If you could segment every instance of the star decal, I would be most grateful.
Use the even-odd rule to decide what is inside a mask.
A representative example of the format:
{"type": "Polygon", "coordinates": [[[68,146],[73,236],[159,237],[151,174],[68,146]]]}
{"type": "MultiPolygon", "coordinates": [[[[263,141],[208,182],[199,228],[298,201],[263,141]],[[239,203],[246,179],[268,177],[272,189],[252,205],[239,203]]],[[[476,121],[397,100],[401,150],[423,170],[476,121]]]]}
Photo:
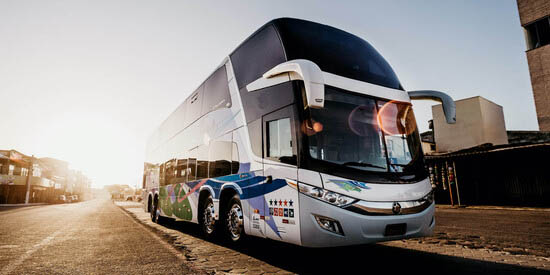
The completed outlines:
{"type": "Polygon", "coordinates": [[[279,205],[282,206],[282,202],[283,204],[282,200],[279,200],[279,205]]]}
{"type": "Polygon", "coordinates": [[[289,204],[292,208],[293,204],[293,201],[291,200],[290,199],[289,204]]]}
{"type": "Polygon", "coordinates": [[[271,200],[269,202],[271,206],[273,204],[273,200],[271,200]]]}
{"type": "Polygon", "coordinates": [[[287,206],[287,202],[288,203],[286,199],[284,202],[284,206],[287,206]]]}

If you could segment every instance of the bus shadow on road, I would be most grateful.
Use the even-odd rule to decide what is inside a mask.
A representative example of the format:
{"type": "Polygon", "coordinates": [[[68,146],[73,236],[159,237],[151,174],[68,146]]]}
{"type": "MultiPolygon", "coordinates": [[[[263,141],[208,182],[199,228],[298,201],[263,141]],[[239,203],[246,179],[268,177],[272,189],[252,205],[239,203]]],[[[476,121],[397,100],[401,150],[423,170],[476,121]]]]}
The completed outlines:
{"type": "Polygon", "coordinates": [[[181,221],[165,220],[162,225],[167,227],[217,245],[223,246],[290,272],[302,274],[319,273],[325,274],[330,273],[338,274],[345,273],[368,273],[376,271],[389,272],[422,272],[422,274],[548,274],[547,270],[533,268],[516,265],[469,259],[455,256],[451,256],[387,246],[380,244],[375,244],[328,248],[308,248],[271,240],[254,237],[247,237],[239,246],[227,242],[219,235],[209,240],[202,239],[198,225],[181,221]]]}

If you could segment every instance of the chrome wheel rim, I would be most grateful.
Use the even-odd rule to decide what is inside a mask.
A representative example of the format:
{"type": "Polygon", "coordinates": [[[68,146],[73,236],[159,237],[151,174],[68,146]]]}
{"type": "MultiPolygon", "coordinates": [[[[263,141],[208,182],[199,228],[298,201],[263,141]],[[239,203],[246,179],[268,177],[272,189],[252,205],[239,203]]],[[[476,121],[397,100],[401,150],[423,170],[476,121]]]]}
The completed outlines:
{"type": "Polygon", "coordinates": [[[242,229],[243,221],[242,209],[241,208],[238,204],[234,204],[230,210],[228,217],[228,225],[229,233],[230,233],[233,240],[237,240],[240,238],[242,229]]]}
{"type": "Polygon", "coordinates": [[[215,221],[214,216],[214,206],[212,202],[209,202],[206,206],[203,212],[203,225],[205,229],[205,231],[209,234],[213,232],[214,230],[215,221]]]}
{"type": "Polygon", "coordinates": [[[152,221],[156,223],[158,220],[158,218],[160,214],[160,210],[157,205],[155,205],[152,210],[151,213],[152,221]]]}

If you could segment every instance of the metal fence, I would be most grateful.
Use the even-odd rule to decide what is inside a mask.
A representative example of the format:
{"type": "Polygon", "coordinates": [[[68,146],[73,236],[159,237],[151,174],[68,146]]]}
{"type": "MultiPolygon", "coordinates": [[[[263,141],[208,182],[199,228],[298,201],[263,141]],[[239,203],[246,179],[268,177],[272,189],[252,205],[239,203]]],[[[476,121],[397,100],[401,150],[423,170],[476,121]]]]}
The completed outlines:
{"type": "Polygon", "coordinates": [[[525,206],[542,207],[550,207],[550,143],[518,146],[511,146],[493,147],[466,152],[459,152],[443,155],[426,157],[432,183],[436,185],[436,202],[440,204],[467,205],[525,206]]]}

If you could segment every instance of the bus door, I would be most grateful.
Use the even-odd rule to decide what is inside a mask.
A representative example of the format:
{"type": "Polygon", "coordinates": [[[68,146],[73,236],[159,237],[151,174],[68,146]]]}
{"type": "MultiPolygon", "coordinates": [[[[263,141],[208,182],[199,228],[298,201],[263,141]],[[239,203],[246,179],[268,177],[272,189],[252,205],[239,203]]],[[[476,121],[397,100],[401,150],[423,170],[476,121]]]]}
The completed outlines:
{"type": "Polygon", "coordinates": [[[264,175],[266,179],[263,185],[265,201],[264,212],[265,227],[266,237],[277,240],[293,243],[300,244],[298,210],[297,171],[297,149],[295,119],[293,105],[289,106],[263,116],[262,120],[263,126],[263,133],[264,175]]]}

